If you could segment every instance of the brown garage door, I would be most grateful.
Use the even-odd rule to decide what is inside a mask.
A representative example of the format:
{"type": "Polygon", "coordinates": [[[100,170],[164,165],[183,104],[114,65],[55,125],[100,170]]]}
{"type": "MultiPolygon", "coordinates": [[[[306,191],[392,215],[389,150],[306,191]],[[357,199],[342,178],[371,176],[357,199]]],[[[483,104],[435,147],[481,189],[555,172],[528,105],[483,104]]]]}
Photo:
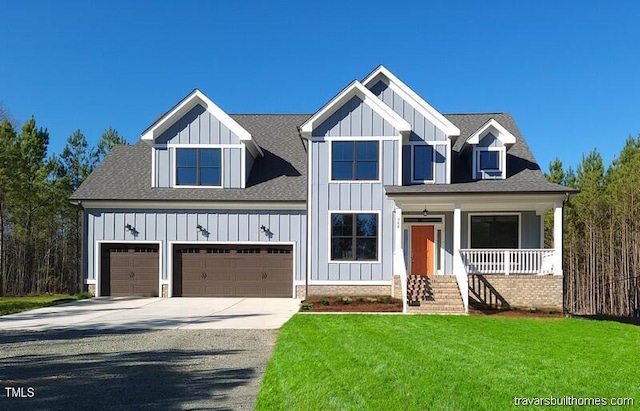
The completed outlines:
{"type": "Polygon", "coordinates": [[[141,296],[158,297],[159,256],[158,247],[153,245],[144,246],[110,245],[104,245],[102,252],[101,289],[100,296],[141,296]]]}
{"type": "Polygon", "coordinates": [[[293,259],[292,246],[248,246],[239,246],[176,247],[174,260],[174,296],[197,297],[197,296],[216,297],[292,297],[293,259]]]}

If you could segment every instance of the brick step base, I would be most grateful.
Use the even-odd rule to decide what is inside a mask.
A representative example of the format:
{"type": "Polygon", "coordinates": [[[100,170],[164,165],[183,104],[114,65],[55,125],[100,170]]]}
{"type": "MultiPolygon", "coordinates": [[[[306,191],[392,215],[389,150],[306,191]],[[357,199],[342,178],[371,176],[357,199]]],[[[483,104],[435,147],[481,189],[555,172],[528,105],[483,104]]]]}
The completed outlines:
{"type": "Polygon", "coordinates": [[[455,276],[408,276],[407,287],[408,313],[421,314],[464,314],[464,306],[460,294],[455,276]]]}

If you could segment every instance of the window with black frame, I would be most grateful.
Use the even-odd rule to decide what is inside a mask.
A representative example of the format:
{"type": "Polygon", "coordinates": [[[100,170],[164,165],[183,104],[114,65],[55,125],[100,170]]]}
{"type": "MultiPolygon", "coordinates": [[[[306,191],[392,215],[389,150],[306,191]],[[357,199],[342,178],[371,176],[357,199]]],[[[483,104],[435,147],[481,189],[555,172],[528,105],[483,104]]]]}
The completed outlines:
{"type": "Polygon", "coordinates": [[[515,249],[519,248],[519,215],[476,215],[471,217],[471,238],[470,242],[471,248],[478,249],[515,249]]]}
{"type": "Polygon", "coordinates": [[[335,141],[331,143],[332,157],[332,180],[378,180],[378,168],[379,146],[378,141],[335,141]]]}
{"type": "Polygon", "coordinates": [[[187,186],[210,186],[217,187],[221,186],[221,148],[178,148],[176,151],[176,184],[187,186]]]}
{"type": "Polygon", "coordinates": [[[378,254],[378,214],[352,213],[335,213],[331,215],[331,261],[373,261],[377,260],[378,254]]]}

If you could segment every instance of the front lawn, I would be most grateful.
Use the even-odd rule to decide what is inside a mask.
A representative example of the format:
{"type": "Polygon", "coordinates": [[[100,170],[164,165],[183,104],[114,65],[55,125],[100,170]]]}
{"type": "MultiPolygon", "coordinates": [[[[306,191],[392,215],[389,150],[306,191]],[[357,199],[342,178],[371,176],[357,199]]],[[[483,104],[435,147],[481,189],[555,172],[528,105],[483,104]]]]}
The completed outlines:
{"type": "Polygon", "coordinates": [[[67,295],[43,295],[35,296],[13,297],[0,297],[0,315],[5,315],[33,309],[65,303],[82,299],[89,298],[91,294],[85,293],[79,293],[81,294],[67,295]]]}
{"type": "Polygon", "coordinates": [[[352,409],[375,410],[487,410],[510,409],[514,404],[514,397],[598,397],[608,399],[615,397],[632,397],[636,405],[620,409],[633,409],[640,404],[640,327],[616,323],[571,319],[504,318],[464,316],[329,315],[297,314],[281,329],[274,353],[266,372],[258,399],[257,410],[343,410],[352,409]]]}

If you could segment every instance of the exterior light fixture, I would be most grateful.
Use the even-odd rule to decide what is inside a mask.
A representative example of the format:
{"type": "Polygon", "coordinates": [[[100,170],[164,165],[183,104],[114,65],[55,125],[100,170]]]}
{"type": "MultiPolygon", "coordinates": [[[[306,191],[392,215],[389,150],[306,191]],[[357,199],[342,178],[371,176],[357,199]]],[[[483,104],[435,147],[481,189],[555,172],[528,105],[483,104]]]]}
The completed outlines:
{"type": "Polygon", "coordinates": [[[261,225],[260,229],[264,232],[266,233],[268,231],[266,227],[263,225],[261,225]]]}
{"type": "Polygon", "coordinates": [[[428,214],[428,210],[426,208],[425,206],[425,208],[422,212],[422,214],[425,218],[428,214]]]}
{"type": "Polygon", "coordinates": [[[203,226],[199,224],[198,224],[196,228],[197,228],[197,230],[201,232],[205,232],[206,231],[204,227],[203,229],[203,226]]]}
{"type": "Polygon", "coordinates": [[[133,231],[134,229],[134,227],[130,224],[126,224],[125,226],[125,230],[128,231],[133,231]]]}

